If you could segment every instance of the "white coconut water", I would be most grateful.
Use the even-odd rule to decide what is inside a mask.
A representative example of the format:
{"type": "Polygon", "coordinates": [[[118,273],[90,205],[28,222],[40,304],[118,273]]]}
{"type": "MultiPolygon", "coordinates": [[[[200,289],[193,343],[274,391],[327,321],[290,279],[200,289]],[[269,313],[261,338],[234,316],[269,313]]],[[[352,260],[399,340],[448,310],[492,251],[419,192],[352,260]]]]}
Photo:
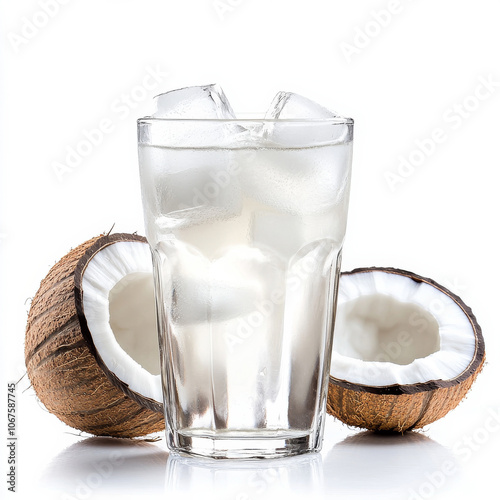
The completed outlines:
{"type": "Polygon", "coordinates": [[[212,148],[192,149],[140,146],[141,178],[148,236],[163,293],[157,299],[157,307],[169,333],[164,339],[163,366],[172,413],[169,423],[181,434],[192,436],[212,434],[227,437],[246,435],[251,432],[265,436],[295,437],[309,434],[315,425],[317,398],[325,381],[320,379],[322,354],[328,348],[332,319],[329,313],[335,295],[334,284],[335,268],[338,264],[345,228],[348,197],[351,143],[301,149],[257,148],[223,149],[212,148]]]}

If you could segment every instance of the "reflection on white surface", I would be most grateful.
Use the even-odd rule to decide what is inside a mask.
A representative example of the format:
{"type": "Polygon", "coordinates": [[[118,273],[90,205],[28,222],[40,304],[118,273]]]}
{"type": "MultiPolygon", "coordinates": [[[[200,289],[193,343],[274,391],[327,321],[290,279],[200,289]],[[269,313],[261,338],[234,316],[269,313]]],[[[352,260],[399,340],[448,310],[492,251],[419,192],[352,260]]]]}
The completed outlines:
{"type": "Polygon", "coordinates": [[[321,455],[317,453],[313,453],[293,457],[274,459],[246,461],[242,460],[219,460],[184,457],[172,454],[168,457],[166,476],[166,498],[209,498],[243,500],[270,498],[301,498],[316,494],[321,494],[322,478],[322,462],[321,455]]]}
{"type": "Polygon", "coordinates": [[[328,453],[324,461],[324,490],[336,498],[371,498],[396,499],[400,500],[418,498],[427,498],[429,493],[435,498],[445,491],[459,474],[459,466],[452,452],[421,433],[408,432],[403,435],[397,434],[384,434],[365,431],[350,436],[334,446],[328,453]]]}
{"type": "MultiPolygon", "coordinates": [[[[404,435],[378,434],[370,432],[353,431],[351,435],[335,444],[341,436],[338,431],[335,440],[328,439],[321,454],[315,453],[286,458],[248,461],[204,459],[168,454],[164,441],[160,443],[108,438],[88,438],[71,445],[54,457],[43,472],[41,483],[35,486],[39,497],[54,500],[153,498],[169,499],[212,498],[223,500],[248,500],[274,498],[332,498],[336,500],[353,499],[413,500],[417,498],[443,498],[460,475],[460,467],[452,452],[421,433],[409,432],[404,435]],[[452,467],[452,474],[443,473],[444,467],[452,467]]],[[[346,427],[339,430],[345,435],[346,427]]]]}
{"type": "Polygon", "coordinates": [[[92,437],[76,443],[64,450],[52,460],[44,472],[41,486],[60,495],[52,497],[64,499],[110,498],[115,494],[119,497],[123,497],[122,493],[134,494],[162,491],[164,483],[165,465],[169,454],[157,445],[143,441],[97,437],[92,437]]]}

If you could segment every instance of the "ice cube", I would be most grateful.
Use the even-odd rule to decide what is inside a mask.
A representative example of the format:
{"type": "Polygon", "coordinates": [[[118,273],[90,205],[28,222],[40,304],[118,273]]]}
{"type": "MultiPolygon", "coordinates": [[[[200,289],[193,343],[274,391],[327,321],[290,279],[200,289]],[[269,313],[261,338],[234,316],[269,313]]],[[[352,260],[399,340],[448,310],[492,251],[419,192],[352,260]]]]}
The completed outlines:
{"type": "Polygon", "coordinates": [[[336,241],[339,247],[341,244],[345,227],[345,217],[338,211],[317,215],[309,215],[301,216],[282,213],[275,213],[267,211],[255,211],[252,222],[251,234],[253,245],[257,247],[279,255],[285,262],[289,262],[293,257],[303,252],[305,248],[312,244],[316,245],[323,241],[336,241]]]}
{"type": "Polygon", "coordinates": [[[232,168],[233,152],[229,150],[218,150],[190,149],[147,146],[141,146],[139,150],[140,160],[144,168],[141,171],[141,178],[144,189],[144,198],[148,205],[148,217],[154,217],[156,226],[162,231],[166,231],[233,218],[241,213],[241,192],[240,183],[232,168]]]}
{"type": "Polygon", "coordinates": [[[225,321],[248,313],[254,310],[255,292],[251,287],[237,286],[233,283],[220,280],[210,283],[206,277],[190,278],[179,275],[174,283],[177,302],[175,306],[172,320],[176,323],[183,324],[191,324],[209,321],[216,322],[225,321]]]}
{"type": "Polygon", "coordinates": [[[216,260],[210,261],[194,246],[171,237],[157,244],[158,251],[164,256],[163,278],[165,283],[171,280],[172,292],[167,299],[171,301],[172,321],[176,324],[188,325],[203,322],[222,322],[234,318],[239,318],[258,310],[260,302],[266,299],[267,290],[274,290],[283,280],[285,268],[282,263],[271,256],[257,249],[243,246],[235,246],[230,248],[216,260]]]}
{"type": "Polygon", "coordinates": [[[341,204],[349,182],[349,169],[351,149],[349,143],[317,148],[295,149],[270,148],[258,150],[252,160],[242,165],[240,177],[243,193],[253,199],[282,211],[297,215],[306,215],[324,213],[333,210],[335,205],[341,204]]]}
{"type": "Polygon", "coordinates": [[[160,207],[161,216],[157,221],[164,220],[159,229],[178,229],[203,224],[209,224],[217,221],[230,219],[240,214],[242,205],[239,182],[237,178],[231,178],[223,164],[205,165],[181,172],[165,174],[160,207]],[[228,184],[221,184],[216,180],[228,177],[228,184]]]}
{"type": "Polygon", "coordinates": [[[263,132],[263,137],[268,143],[288,147],[309,147],[343,142],[349,135],[349,126],[342,117],[309,99],[294,93],[281,91],[275,96],[264,118],[276,121],[266,123],[263,132]],[[290,120],[296,122],[290,124],[290,120]]]}
{"type": "Polygon", "coordinates": [[[215,83],[210,85],[189,87],[173,90],[159,95],[155,97],[155,101],[156,109],[153,115],[156,118],[183,119],[234,119],[235,115],[221,87],[215,83]]]}
{"type": "Polygon", "coordinates": [[[299,119],[303,120],[310,119],[325,119],[339,117],[337,113],[329,110],[315,102],[307,98],[294,93],[281,91],[276,94],[269,109],[266,114],[265,118],[274,120],[281,119],[299,119]]]}
{"type": "Polygon", "coordinates": [[[203,86],[188,87],[167,92],[155,97],[155,110],[152,118],[179,120],[176,124],[168,124],[164,127],[158,126],[149,131],[151,142],[158,145],[192,148],[228,148],[235,145],[250,144],[254,142],[252,129],[234,121],[236,116],[228,100],[220,86],[216,84],[203,86]]]}

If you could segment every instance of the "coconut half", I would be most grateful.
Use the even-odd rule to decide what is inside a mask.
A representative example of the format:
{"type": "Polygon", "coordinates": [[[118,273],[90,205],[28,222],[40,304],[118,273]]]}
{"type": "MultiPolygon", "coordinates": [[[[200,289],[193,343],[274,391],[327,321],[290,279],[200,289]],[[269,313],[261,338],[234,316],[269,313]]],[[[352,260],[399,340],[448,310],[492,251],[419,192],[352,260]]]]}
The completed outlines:
{"type": "MultiPolygon", "coordinates": [[[[70,426],[98,436],[135,437],[163,430],[164,426],[151,256],[145,237],[127,234],[95,237],[71,251],[53,267],[43,281],[31,304],[26,332],[25,357],[28,375],[38,397],[48,410],[70,426]]],[[[349,425],[375,430],[400,431],[422,427],[442,417],[462,400],[482,368],[485,358],[484,339],[472,311],[454,294],[434,281],[409,272],[390,268],[364,268],[341,274],[327,407],[328,412],[349,425]]]]}
{"type": "Polygon", "coordinates": [[[28,374],[38,397],[48,410],[72,427],[98,436],[135,437],[164,429],[159,362],[159,354],[155,319],[151,253],[144,237],[127,234],[116,234],[94,238],[74,249],[53,267],[43,281],[31,304],[26,332],[25,357],[28,374]]]}
{"type": "Polygon", "coordinates": [[[406,271],[390,268],[365,268],[342,274],[340,280],[327,409],[329,413],[350,425],[369,429],[400,432],[410,429],[422,427],[442,417],[462,400],[482,368],[485,358],[484,342],[480,328],[470,308],[457,296],[432,280],[406,271]]]}

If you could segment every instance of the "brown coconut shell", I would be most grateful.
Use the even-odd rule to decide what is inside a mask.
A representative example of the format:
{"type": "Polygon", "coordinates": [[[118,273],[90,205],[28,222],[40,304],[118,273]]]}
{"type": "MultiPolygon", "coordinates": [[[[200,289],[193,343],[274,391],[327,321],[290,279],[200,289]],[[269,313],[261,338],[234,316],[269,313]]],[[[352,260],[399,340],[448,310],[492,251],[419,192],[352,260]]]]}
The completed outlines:
{"type": "Polygon", "coordinates": [[[327,404],[327,412],[348,425],[376,431],[389,431],[402,432],[423,427],[445,416],[448,412],[456,407],[465,396],[482,369],[485,361],[485,345],[481,330],[472,311],[458,296],[434,281],[404,270],[389,268],[369,267],[371,268],[359,268],[343,274],[367,273],[375,271],[380,271],[407,277],[418,283],[427,283],[452,299],[462,310],[469,320],[475,336],[475,352],[467,368],[458,376],[449,380],[433,380],[423,383],[405,385],[373,386],[355,384],[330,376],[327,404]]]}
{"type": "Polygon", "coordinates": [[[114,234],[95,237],[74,249],[54,265],[42,282],[31,304],[28,319],[25,342],[25,359],[28,376],[39,399],[48,410],[69,426],[94,435],[131,438],[163,430],[165,426],[161,405],[132,391],[106,367],[95,348],[83,313],[81,282],[86,265],[95,254],[107,246],[122,241],[147,241],[143,237],[130,234],[114,234]]]}

